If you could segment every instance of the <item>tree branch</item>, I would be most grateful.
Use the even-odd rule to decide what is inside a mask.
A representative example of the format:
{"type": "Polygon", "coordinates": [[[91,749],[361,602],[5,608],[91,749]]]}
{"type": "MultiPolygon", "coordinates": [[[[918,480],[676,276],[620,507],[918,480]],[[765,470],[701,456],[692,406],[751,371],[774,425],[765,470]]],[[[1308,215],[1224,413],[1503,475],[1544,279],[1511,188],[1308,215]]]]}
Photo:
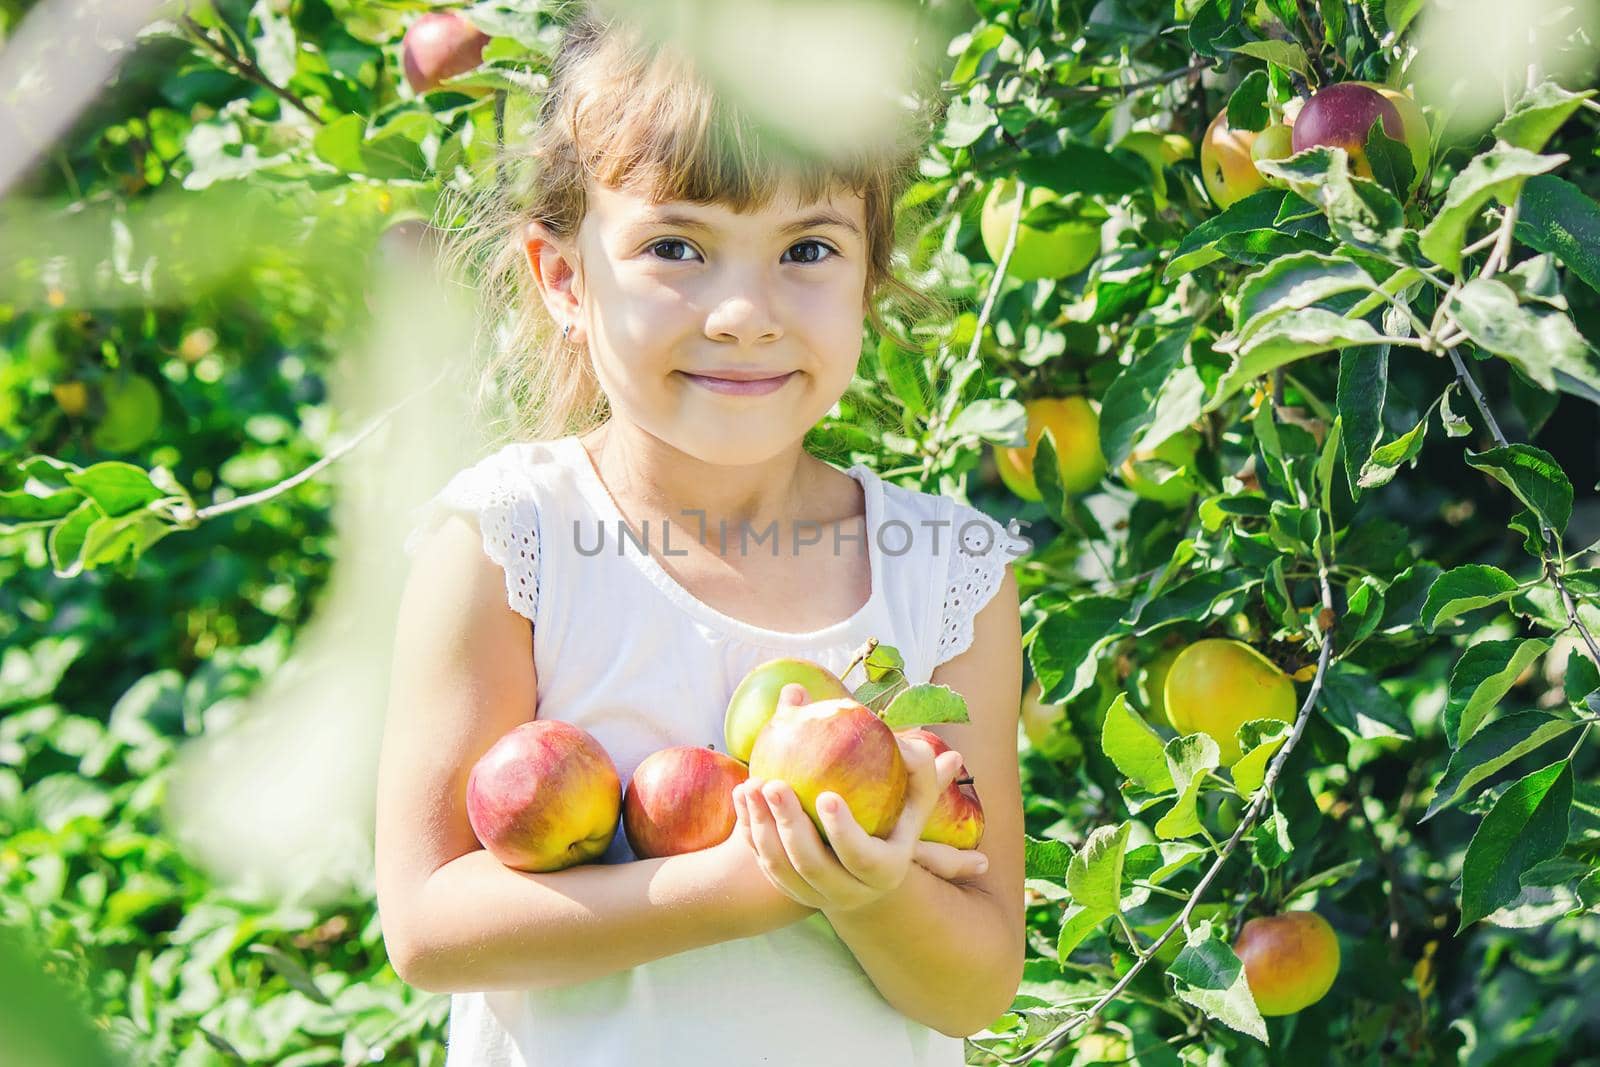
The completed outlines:
{"type": "Polygon", "coordinates": [[[1130,82],[1116,85],[1089,84],[1044,86],[1041,90],[1041,95],[1048,97],[1083,95],[1099,95],[1117,93],[1125,94],[1169,83],[1201,72],[1209,68],[1211,64],[1203,60],[1199,60],[1186,67],[1169,70],[1156,75],[1130,82]]]}
{"type": "Polygon", "coordinates": [[[204,521],[253,506],[285,493],[317,475],[320,471],[350,452],[364,440],[383,426],[396,411],[433,388],[447,376],[452,367],[446,365],[431,381],[375,417],[350,440],[290,477],[264,490],[190,512],[180,508],[174,517],[181,528],[191,528],[204,521]]]}
{"type": "Polygon", "coordinates": [[[325,121],[314,112],[299,96],[270,80],[251,59],[217,42],[206,29],[197,23],[191,16],[183,15],[179,21],[193,41],[201,45],[232,66],[239,75],[250,81],[267,89],[301,112],[318,125],[324,125],[325,121]]]}

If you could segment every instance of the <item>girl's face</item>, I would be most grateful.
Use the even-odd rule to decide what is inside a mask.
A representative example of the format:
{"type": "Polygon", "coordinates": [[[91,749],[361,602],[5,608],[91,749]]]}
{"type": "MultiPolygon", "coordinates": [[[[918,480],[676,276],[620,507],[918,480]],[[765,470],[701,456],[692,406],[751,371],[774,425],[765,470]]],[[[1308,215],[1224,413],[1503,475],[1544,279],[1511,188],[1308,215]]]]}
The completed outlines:
{"type": "Polygon", "coordinates": [[[656,204],[626,191],[594,186],[573,248],[556,246],[537,223],[529,228],[528,252],[557,325],[573,324],[569,341],[587,344],[598,378],[615,416],[705,463],[756,464],[796,445],[847,389],[859,359],[865,310],[866,259],[864,198],[848,192],[806,205],[780,196],[759,213],[740,215],[721,205],[678,201],[656,204]]]}

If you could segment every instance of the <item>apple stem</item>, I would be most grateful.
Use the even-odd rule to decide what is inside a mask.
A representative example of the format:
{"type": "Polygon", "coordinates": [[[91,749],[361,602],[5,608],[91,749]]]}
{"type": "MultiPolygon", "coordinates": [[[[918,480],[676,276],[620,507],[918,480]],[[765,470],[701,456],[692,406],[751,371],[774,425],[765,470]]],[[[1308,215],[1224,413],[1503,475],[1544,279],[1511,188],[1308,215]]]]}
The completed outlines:
{"type": "Polygon", "coordinates": [[[876,637],[868,637],[865,643],[857,650],[849,664],[842,673],[841,678],[846,677],[872,653],[880,642],[876,637]]]}

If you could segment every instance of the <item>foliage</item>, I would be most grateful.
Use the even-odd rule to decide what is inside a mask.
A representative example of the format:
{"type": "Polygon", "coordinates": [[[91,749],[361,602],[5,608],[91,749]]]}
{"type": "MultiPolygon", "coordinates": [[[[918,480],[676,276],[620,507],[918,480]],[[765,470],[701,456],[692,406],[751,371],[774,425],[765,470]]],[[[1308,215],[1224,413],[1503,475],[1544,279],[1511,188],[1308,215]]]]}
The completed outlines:
{"type": "MultiPolygon", "coordinates": [[[[1600,940],[1600,787],[1590,729],[1600,714],[1593,405],[1600,402],[1595,112],[1584,77],[1520,72],[1492,129],[1464,129],[1433,99],[1431,166],[1414,193],[1409,155],[1377,130],[1366,142],[1375,178],[1357,177],[1345,149],[1317,148],[1260,167],[1278,183],[1215,211],[1193,159],[1149,160],[1129,133],[1200,135],[1220,108],[1246,130],[1331,81],[1413,81],[1421,32],[1448,12],[1418,0],[1063,0],[978,2],[948,48],[949,109],[907,202],[942,204],[913,258],[966,302],[959,318],[921,335],[921,356],[869,338],[855,384],[815,437],[826,452],[1029,523],[1033,550],[1019,565],[1029,668],[1083,745],[1081,762],[1055,764],[1025,745],[1029,962],[1013,1010],[967,1044],[972,1063],[1038,1051],[1067,1064],[1109,1035],[1130,1040],[1132,1062],[1576,1062],[1600,1043],[1590,990],[1600,940]],[[1248,641],[1301,683],[1298,721],[1244,723],[1239,763],[1221,768],[1214,738],[1177,736],[1151,708],[1145,669],[1161,652],[1214,635],[1248,641]],[[1075,276],[1016,283],[984,248],[977,215],[990,183],[1007,177],[1093,203],[1108,215],[1102,255],[1075,276]],[[1244,920],[1290,907],[1315,908],[1338,932],[1345,962],[1330,995],[1294,1016],[1262,1018],[1230,946],[1244,920]],[[1034,459],[1043,501],[1019,504],[998,482],[987,446],[1022,445],[1023,399],[1074,394],[1095,399],[1109,474],[1085,497],[1062,492],[1050,435],[1034,459]],[[1178,508],[1131,495],[1121,468],[1192,425],[1203,445],[1185,472],[1202,490],[1178,508]],[[886,397],[899,423],[884,433],[870,414],[886,397]]],[[[329,483],[283,480],[330,453],[326,376],[362,311],[357,259],[399,221],[429,217],[443,182],[482,181],[495,139],[525,121],[557,28],[531,4],[479,3],[471,13],[494,38],[481,69],[419,98],[401,87],[396,42],[420,4],[347,0],[216,0],[148,28],[108,97],[30,174],[25,192],[52,207],[0,215],[0,242],[28,250],[0,265],[0,581],[0,903],[7,924],[32,931],[130,1062],[354,1063],[380,1050],[405,1062],[442,1062],[443,1002],[406,988],[387,967],[369,885],[317,904],[243,899],[196,866],[162,826],[159,808],[174,754],[186,739],[226,728],[237,701],[282,667],[330,572],[329,483]]],[[[1568,14],[1530,27],[1553,71],[1588,39],[1568,14]]],[[[0,3],[0,27],[15,26],[26,5],[0,3]]]]}

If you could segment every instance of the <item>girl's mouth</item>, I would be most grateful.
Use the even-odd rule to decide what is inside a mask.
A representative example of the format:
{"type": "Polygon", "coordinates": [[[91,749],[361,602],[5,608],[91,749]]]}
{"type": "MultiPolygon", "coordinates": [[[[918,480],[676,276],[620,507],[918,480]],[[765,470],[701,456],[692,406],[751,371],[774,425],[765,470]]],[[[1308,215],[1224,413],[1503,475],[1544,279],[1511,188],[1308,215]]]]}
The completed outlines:
{"type": "Polygon", "coordinates": [[[699,375],[686,372],[679,372],[692,382],[710,391],[725,395],[744,396],[766,395],[780,389],[796,372],[790,372],[772,377],[745,380],[737,380],[699,375]]]}

